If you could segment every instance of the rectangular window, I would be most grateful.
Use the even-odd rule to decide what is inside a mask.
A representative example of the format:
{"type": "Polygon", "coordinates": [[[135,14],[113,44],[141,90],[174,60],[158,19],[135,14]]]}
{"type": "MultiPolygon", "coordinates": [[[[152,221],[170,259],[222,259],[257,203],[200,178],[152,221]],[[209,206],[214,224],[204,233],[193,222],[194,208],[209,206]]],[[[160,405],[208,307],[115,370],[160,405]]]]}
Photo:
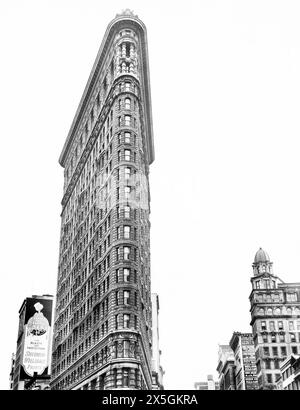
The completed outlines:
{"type": "Polygon", "coordinates": [[[129,115],[125,115],[124,118],[125,122],[125,126],[130,126],[131,124],[131,116],[129,115]]]}
{"type": "Polygon", "coordinates": [[[116,259],[117,261],[120,260],[120,248],[118,248],[120,247],[116,248],[116,259]]]}
{"type": "Polygon", "coordinates": [[[128,340],[125,340],[124,343],[124,357],[129,357],[130,348],[130,344],[128,340]]]}
{"type": "Polygon", "coordinates": [[[123,327],[125,328],[129,328],[130,322],[130,315],[126,314],[124,314],[123,317],[123,327]]]}
{"type": "Polygon", "coordinates": [[[124,282],[129,282],[130,276],[130,269],[126,268],[124,268],[124,282]]]}
{"type": "Polygon", "coordinates": [[[278,323],[278,328],[279,330],[283,330],[283,323],[284,322],[280,321],[278,323]]]}
{"type": "MultiPolygon", "coordinates": [[[[126,180],[130,179],[131,175],[131,168],[129,167],[125,167],[124,171],[125,173],[125,180],[126,180]]],[[[129,159],[130,157],[130,152],[129,154],[129,159]]]]}
{"type": "Polygon", "coordinates": [[[129,305],[130,292],[128,291],[124,291],[124,303],[125,305],[129,305]]]}
{"type": "Polygon", "coordinates": [[[131,108],[131,100],[128,98],[126,98],[125,101],[125,108],[126,110],[130,110],[131,108]]]}
{"type": "Polygon", "coordinates": [[[128,145],[131,141],[131,133],[129,132],[125,132],[124,135],[124,139],[125,143],[128,143],[128,145]]]}
{"type": "Polygon", "coordinates": [[[130,217],[130,206],[125,206],[124,209],[124,218],[125,218],[129,219],[130,217]]]}
{"type": "Polygon", "coordinates": [[[273,356],[278,356],[278,348],[276,347],[272,347],[272,350],[273,356]]]}
{"type": "Polygon", "coordinates": [[[272,383],[273,381],[272,374],[267,374],[267,381],[268,383],[272,383]]]}
{"type": "Polygon", "coordinates": [[[298,351],[297,346],[292,346],[291,349],[292,349],[292,353],[296,355],[298,354],[298,351]]]}
{"type": "Polygon", "coordinates": [[[270,328],[271,333],[273,331],[275,331],[275,325],[274,321],[271,321],[269,322],[270,328]]]}
{"type": "Polygon", "coordinates": [[[285,335],[284,334],[280,334],[279,337],[279,339],[281,343],[285,342],[285,335]]]}
{"type": "Polygon", "coordinates": [[[270,347],[263,347],[263,352],[265,356],[269,356],[270,355],[269,348],[270,347]]]}
{"type": "Polygon", "coordinates": [[[282,346],[281,349],[281,355],[284,357],[286,357],[287,353],[287,350],[285,346],[282,346]]]}
{"type": "MultiPolygon", "coordinates": [[[[113,369],[113,375],[114,383],[114,387],[116,388],[118,387],[117,380],[118,382],[117,374],[118,376],[118,371],[117,369],[113,369]]],[[[115,357],[117,357],[117,347],[115,347],[115,357]]]]}
{"type": "Polygon", "coordinates": [[[271,369],[271,361],[270,360],[266,360],[265,364],[265,368],[269,370],[271,369]]]}
{"type": "Polygon", "coordinates": [[[118,268],[116,271],[116,283],[119,283],[120,281],[120,271],[118,268]]]}
{"type": "Polygon", "coordinates": [[[129,260],[130,256],[130,248],[128,247],[124,247],[124,260],[129,260]]]}
{"type": "Polygon", "coordinates": [[[296,341],[296,337],[294,333],[290,333],[290,339],[291,343],[295,343],[296,341]]]}
{"type": "Polygon", "coordinates": [[[289,302],[293,302],[297,301],[297,294],[295,293],[287,293],[287,301],[289,302]]]}
{"type": "Polygon", "coordinates": [[[129,369],[123,369],[123,387],[127,387],[128,389],[129,385],[129,369]]]}
{"type": "Polygon", "coordinates": [[[117,230],[117,239],[120,239],[120,227],[118,227],[117,230]]]}
{"type": "Polygon", "coordinates": [[[124,239],[130,239],[130,226],[124,226],[124,239]]]}
{"type": "Polygon", "coordinates": [[[263,321],[261,323],[261,331],[266,331],[267,329],[266,323],[267,322],[263,321]]]}
{"type": "Polygon", "coordinates": [[[125,91],[130,91],[131,85],[131,83],[129,82],[125,82],[125,91]]]}
{"type": "Polygon", "coordinates": [[[294,330],[294,322],[293,321],[289,321],[289,329],[290,331],[294,330]]]}
{"type": "Polygon", "coordinates": [[[124,157],[125,161],[130,161],[131,159],[131,151],[129,150],[124,150],[124,157]]]}
{"type": "Polygon", "coordinates": [[[124,196],[126,200],[129,200],[130,199],[131,187],[129,186],[125,186],[124,189],[124,196]]]}

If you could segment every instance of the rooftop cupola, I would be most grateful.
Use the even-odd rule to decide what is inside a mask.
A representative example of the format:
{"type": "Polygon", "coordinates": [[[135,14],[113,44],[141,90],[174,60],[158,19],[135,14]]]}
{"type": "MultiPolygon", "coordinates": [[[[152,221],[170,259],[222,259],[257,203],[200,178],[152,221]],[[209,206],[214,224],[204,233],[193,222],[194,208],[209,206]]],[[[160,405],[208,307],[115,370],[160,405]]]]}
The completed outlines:
{"type": "Polygon", "coordinates": [[[270,260],[268,253],[261,248],[258,248],[260,249],[256,252],[253,265],[252,264],[254,276],[256,276],[264,273],[273,274],[273,270],[272,267],[273,263],[270,260]]]}

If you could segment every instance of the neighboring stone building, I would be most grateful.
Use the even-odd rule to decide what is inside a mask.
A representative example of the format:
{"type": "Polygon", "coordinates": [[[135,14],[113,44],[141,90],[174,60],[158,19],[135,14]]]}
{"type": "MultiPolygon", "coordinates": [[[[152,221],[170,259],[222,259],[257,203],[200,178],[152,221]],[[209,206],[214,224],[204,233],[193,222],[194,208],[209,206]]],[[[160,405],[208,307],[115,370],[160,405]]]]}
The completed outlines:
{"type": "Polygon", "coordinates": [[[236,390],[258,390],[257,372],[256,365],[254,344],[253,340],[252,333],[246,333],[234,332],[229,344],[232,349],[234,354],[235,364],[235,380],[236,390]]]}
{"type": "Polygon", "coordinates": [[[146,28],[142,21],[127,9],[115,18],[108,26],[59,160],[60,165],[64,168],[64,189],[62,203],[60,244],[53,352],[51,388],[55,390],[84,389],[152,389],[152,328],[150,262],[150,220],[149,166],[154,160],[150,86],[146,28]]]}
{"type": "Polygon", "coordinates": [[[219,382],[215,381],[214,382],[213,375],[208,375],[207,377],[207,381],[203,382],[196,382],[194,385],[195,389],[198,390],[219,390],[219,382]]]}
{"type": "Polygon", "coordinates": [[[10,389],[11,391],[13,388],[14,373],[15,365],[15,360],[16,356],[14,352],[12,355],[11,362],[11,369],[9,377],[10,389]]]}
{"type": "Polygon", "coordinates": [[[292,354],[296,355],[300,353],[300,283],[284,283],[280,278],[273,274],[273,265],[267,253],[260,248],[256,254],[253,265],[253,271],[254,275],[251,279],[252,287],[252,291],[250,295],[251,310],[251,323],[253,331],[253,337],[255,348],[258,382],[260,389],[276,389],[276,382],[280,377],[280,365],[282,361],[292,354]]]}
{"type": "Polygon", "coordinates": [[[277,381],[278,389],[281,390],[300,390],[300,357],[298,354],[297,356],[293,354],[287,358],[282,362],[280,366],[281,376],[277,381]]]}
{"type": "Polygon", "coordinates": [[[236,390],[235,383],[235,360],[233,351],[229,345],[219,345],[219,354],[217,370],[219,374],[219,390],[236,390]]]}
{"type": "Polygon", "coordinates": [[[164,372],[160,362],[161,351],[159,347],[159,296],[155,293],[151,293],[152,311],[152,333],[153,337],[152,372],[152,390],[163,390],[163,378],[164,372]]]}

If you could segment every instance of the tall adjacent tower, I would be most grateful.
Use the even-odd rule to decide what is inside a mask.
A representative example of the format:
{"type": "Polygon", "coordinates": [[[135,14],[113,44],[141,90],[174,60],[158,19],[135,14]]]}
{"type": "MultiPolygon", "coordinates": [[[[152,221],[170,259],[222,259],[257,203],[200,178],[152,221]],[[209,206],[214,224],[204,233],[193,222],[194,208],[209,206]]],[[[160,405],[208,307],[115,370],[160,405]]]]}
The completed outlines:
{"type": "Polygon", "coordinates": [[[59,160],[64,170],[64,190],[62,202],[60,246],[52,364],[52,389],[152,389],[151,375],[152,325],[150,273],[150,224],[149,165],[154,161],[151,103],[146,28],[142,21],[130,11],[126,10],[115,18],[108,26],[59,160]]]}
{"type": "Polygon", "coordinates": [[[253,265],[253,271],[254,275],[251,279],[252,287],[252,291],[250,295],[251,310],[251,325],[252,325],[256,359],[258,382],[260,389],[276,389],[276,382],[280,377],[280,363],[292,354],[300,355],[300,283],[284,283],[280,278],[273,274],[272,263],[268,255],[261,247],[256,253],[253,265]]]}

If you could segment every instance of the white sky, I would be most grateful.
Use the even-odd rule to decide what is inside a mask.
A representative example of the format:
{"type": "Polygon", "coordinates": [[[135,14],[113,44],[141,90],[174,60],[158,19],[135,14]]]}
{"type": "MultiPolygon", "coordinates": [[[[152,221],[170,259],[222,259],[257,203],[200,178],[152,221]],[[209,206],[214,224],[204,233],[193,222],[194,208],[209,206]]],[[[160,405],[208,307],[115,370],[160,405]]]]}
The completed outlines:
{"type": "Polygon", "coordinates": [[[24,298],[33,294],[55,294],[57,271],[63,172],[57,161],[108,23],[124,8],[130,7],[146,24],[148,32],[154,135],[156,159],[151,168],[151,214],[152,290],[160,295],[160,344],[165,375],[165,389],[192,389],[195,381],[205,379],[208,373],[216,374],[218,343],[228,343],[233,331],[250,331],[249,303],[251,267],[255,253],[261,245],[274,261],[274,272],[288,282],[299,281],[300,217],[299,175],[300,93],[300,1],[252,0],[161,1],[31,0],[1,0],[0,5],[0,43],[1,183],[1,286],[0,389],[8,389],[11,353],[15,351],[19,308],[24,298]]]}

